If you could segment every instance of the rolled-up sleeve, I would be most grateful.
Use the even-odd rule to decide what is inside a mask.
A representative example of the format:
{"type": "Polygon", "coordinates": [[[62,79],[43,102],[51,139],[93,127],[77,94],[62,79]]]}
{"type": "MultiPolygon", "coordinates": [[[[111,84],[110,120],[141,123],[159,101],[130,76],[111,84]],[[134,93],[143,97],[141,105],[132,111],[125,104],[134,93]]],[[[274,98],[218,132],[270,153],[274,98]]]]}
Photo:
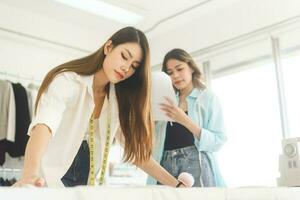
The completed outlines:
{"type": "Polygon", "coordinates": [[[202,127],[201,128],[201,132],[200,139],[196,138],[195,139],[195,144],[198,150],[201,151],[215,152],[219,150],[226,141],[227,139],[225,132],[224,122],[223,117],[221,106],[216,96],[211,96],[213,97],[209,100],[210,104],[208,110],[208,119],[207,124],[202,127]]]}
{"type": "Polygon", "coordinates": [[[67,79],[63,74],[60,74],[56,77],[55,77],[46,90],[42,95],[38,103],[38,106],[36,114],[33,118],[28,130],[28,135],[30,135],[33,127],[39,124],[45,124],[51,131],[53,137],[56,133],[63,116],[64,111],[74,96],[75,95],[74,86],[71,80],[67,79]]]}

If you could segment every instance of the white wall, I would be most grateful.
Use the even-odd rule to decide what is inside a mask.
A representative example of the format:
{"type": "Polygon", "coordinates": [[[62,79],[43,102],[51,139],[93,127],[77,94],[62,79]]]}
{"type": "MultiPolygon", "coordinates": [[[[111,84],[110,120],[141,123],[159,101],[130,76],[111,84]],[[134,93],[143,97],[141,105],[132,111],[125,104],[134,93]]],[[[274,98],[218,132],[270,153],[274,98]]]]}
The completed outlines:
{"type": "MultiPolygon", "coordinates": [[[[164,54],[171,49],[176,47],[183,48],[190,52],[204,48],[259,29],[279,22],[300,14],[300,0],[214,0],[194,10],[189,13],[181,15],[158,26],[153,32],[147,33],[149,39],[151,50],[151,62],[153,66],[162,62],[164,54]],[[186,23],[186,17],[191,19],[189,23],[186,23]]],[[[92,51],[96,50],[104,41],[108,36],[107,30],[103,36],[103,29],[107,29],[112,33],[117,29],[119,25],[114,23],[97,26],[97,20],[84,20],[72,20],[72,23],[68,23],[63,19],[64,13],[51,18],[48,14],[38,13],[23,9],[15,5],[8,5],[9,0],[5,0],[7,3],[0,2],[0,23],[0,27],[18,31],[28,34],[69,45],[92,51]]],[[[32,76],[36,79],[40,79],[49,69],[63,62],[86,55],[88,53],[59,47],[53,45],[24,38],[24,37],[6,33],[0,30],[0,72],[10,72],[32,76]]],[[[68,15],[68,11],[64,14],[68,15]]]]}
{"type": "Polygon", "coordinates": [[[30,0],[20,1],[8,0],[4,0],[0,5],[0,27],[9,29],[53,41],[91,51],[95,50],[105,40],[108,35],[116,30],[119,24],[105,21],[76,10],[67,8],[61,5],[55,7],[46,0],[42,1],[30,0]],[[47,6],[51,7],[51,13],[47,13],[47,6]],[[30,4],[31,10],[28,7],[22,4],[30,4]]]}
{"type": "MultiPolygon", "coordinates": [[[[57,8],[56,12],[61,13],[62,17],[58,14],[51,18],[49,13],[38,12],[34,12],[22,8],[22,4],[31,2],[28,0],[20,3],[6,1],[0,2],[0,71],[14,74],[26,77],[31,77],[34,79],[41,80],[45,74],[50,69],[64,62],[84,56],[98,49],[107,38],[107,32],[114,32],[117,25],[113,23],[101,25],[101,20],[98,21],[87,16],[82,15],[86,22],[82,19],[73,19],[67,22],[66,19],[70,12],[76,12],[71,10],[71,11],[60,12],[63,8],[57,8]],[[51,41],[78,48],[83,49],[83,51],[66,48],[37,40],[32,39],[2,30],[1,29],[5,29],[14,31],[51,41]],[[104,32],[103,29],[111,30],[104,32]]],[[[48,1],[44,1],[45,4],[37,3],[46,6],[48,1]]],[[[1,79],[6,77],[0,74],[1,79]]],[[[38,6],[33,3],[32,6],[38,6]]],[[[11,80],[17,80],[13,78],[11,80]]],[[[80,13],[78,17],[80,18],[80,13]]]]}
{"type": "MultiPolygon", "coordinates": [[[[277,23],[295,16],[300,15],[300,0],[243,0],[231,1],[225,4],[226,1],[218,0],[206,5],[203,9],[212,10],[204,15],[199,14],[199,18],[191,20],[190,23],[186,23],[169,31],[169,32],[159,36],[151,40],[152,61],[152,65],[160,64],[166,52],[173,48],[182,48],[190,52],[202,49],[225,41],[241,35],[246,34],[277,23]],[[220,8],[214,10],[213,7],[220,8]],[[222,7],[217,5],[222,4],[222,7]]],[[[176,19],[169,22],[172,23],[176,23],[176,19]]]]}
{"type": "Polygon", "coordinates": [[[82,52],[71,51],[68,49],[61,48],[53,45],[45,44],[31,40],[26,39],[4,34],[0,32],[0,71],[35,79],[41,80],[44,75],[48,71],[52,68],[60,64],[69,60],[83,56],[82,52]]]}

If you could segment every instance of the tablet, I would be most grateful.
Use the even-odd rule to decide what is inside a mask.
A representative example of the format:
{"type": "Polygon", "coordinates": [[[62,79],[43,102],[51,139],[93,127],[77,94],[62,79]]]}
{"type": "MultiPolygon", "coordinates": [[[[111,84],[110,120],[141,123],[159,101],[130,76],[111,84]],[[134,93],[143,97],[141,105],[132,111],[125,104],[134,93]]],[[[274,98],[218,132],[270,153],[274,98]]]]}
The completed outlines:
{"type": "Polygon", "coordinates": [[[175,91],[172,85],[172,83],[170,77],[164,72],[152,72],[152,93],[151,104],[153,117],[154,121],[174,121],[166,115],[160,108],[161,106],[158,104],[163,103],[168,103],[164,97],[168,97],[169,98],[177,105],[177,101],[175,91]]]}

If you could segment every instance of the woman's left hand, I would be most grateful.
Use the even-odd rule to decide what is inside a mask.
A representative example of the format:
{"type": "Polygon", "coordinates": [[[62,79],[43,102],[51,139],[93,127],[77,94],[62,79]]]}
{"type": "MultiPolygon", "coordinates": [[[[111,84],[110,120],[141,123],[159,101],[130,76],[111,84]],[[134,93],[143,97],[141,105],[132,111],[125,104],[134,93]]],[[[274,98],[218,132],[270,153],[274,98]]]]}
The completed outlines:
{"type": "Polygon", "coordinates": [[[189,119],[188,115],[171,100],[170,98],[166,97],[165,96],[166,102],[167,103],[160,103],[161,108],[164,112],[165,110],[166,115],[176,122],[181,124],[184,125],[189,119]]]}

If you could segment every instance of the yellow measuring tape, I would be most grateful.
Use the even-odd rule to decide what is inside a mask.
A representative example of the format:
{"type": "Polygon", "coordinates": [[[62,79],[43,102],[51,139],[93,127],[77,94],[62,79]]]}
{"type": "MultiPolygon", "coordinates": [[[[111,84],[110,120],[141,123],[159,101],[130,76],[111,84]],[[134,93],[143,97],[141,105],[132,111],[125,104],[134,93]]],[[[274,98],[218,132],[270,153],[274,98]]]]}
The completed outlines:
{"type": "MultiPolygon", "coordinates": [[[[88,184],[94,186],[95,184],[95,170],[94,151],[94,114],[92,114],[92,115],[89,122],[89,143],[90,163],[90,168],[88,184]]],[[[108,101],[107,121],[106,139],[103,157],[102,161],[102,165],[100,167],[101,169],[100,174],[99,185],[102,185],[104,182],[105,174],[108,158],[110,143],[110,122],[111,120],[110,101],[108,101]]]]}

